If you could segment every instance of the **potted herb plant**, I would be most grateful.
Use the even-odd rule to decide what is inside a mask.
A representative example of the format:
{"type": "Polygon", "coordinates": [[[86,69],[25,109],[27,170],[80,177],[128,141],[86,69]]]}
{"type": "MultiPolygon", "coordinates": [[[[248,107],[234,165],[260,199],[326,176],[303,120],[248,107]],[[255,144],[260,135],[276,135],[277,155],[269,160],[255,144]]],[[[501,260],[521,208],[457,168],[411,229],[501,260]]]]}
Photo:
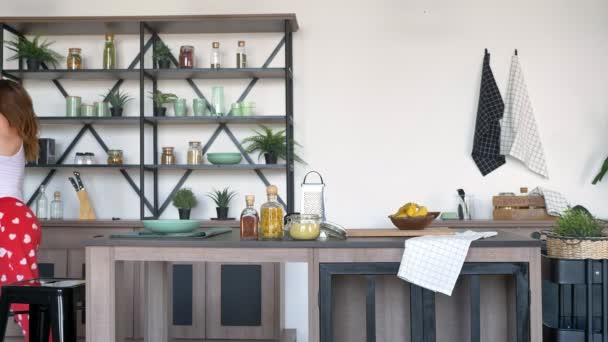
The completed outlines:
{"type": "Polygon", "coordinates": [[[213,200],[216,204],[217,218],[219,220],[227,220],[228,218],[229,207],[231,200],[238,194],[234,191],[230,191],[228,186],[222,190],[214,190],[206,195],[213,200]]]}
{"type": "Polygon", "coordinates": [[[150,92],[154,105],[154,116],[166,116],[166,107],[163,105],[174,103],[177,99],[177,95],[170,93],[164,93],[159,90],[154,91],[156,92],[150,92]]]}
{"type": "Polygon", "coordinates": [[[576,207],[567,209],[557,221],[556,227],[551,231],[544,232],[547,238],[547,253],[549,257],[568,259],[604,259],[608,258],[608,237],[604,232],[604,224],[592,216],[584,207],[576,206],[576,207]]]}
{"type": "Polygon", "coordinates": [[[198,202],[191,189],[185,188],[181,188],[183,189],[178,190],[172,200],[173,206],[177,208],[179,213],[179,219],[185,220],[190,218],[190,213],[192,208],[196,207],[198,202]]]}
{"type": "Polygon", "coordinates": [[[133,99],[125,92],[121,92],[119,88],[114,91],[111,91],[107,97],[107,101],[111,104],[110,112],[113,117],[119,117],[123,115],[124,106],[133,99]]]}
{"type": "Polygon", "coordinates": [[[49,48],[55,42],[44,41],[40,42],[40,36],[36,35],[31,41],[24,37],[20,37],[17,41],[6,41],[7,48],[16,54],[7,59],[9,61],[13,60],[26,59],[27,69],[31,71],[36,71],[40,69],[42,63],[53,65],[54,68],[62,56],[49,48]]]}
{"type": "MultiPolygon", "coordinates": [[[[272,129],[264,125],[260,125],[261,131],[254,130],[256,135],[246,138],[241,142],[247,145],[245,150],[249,153],[259,152],[258,159],[263,155],[267,164],[276,164],[279,159],[285,159],[287,154],[287,139],[285,135],[285,130],[282,130],[275,133],[272,129]]],[[[292,156],[294,161],[304,164],[306,163],[294,152],[292,156]]],[[[295,145],[300,146],[296,141],[290,141],[292,149],[295,145]]]]}
{"type": "Polygon", "coordinates": [[[155,46],[153,56],[154,61],[158,67],[158,68],[163,69],[169,69],[171,64],[171,58],[172,54],[170,48],[162,41],[158,40],[155,46]]]}

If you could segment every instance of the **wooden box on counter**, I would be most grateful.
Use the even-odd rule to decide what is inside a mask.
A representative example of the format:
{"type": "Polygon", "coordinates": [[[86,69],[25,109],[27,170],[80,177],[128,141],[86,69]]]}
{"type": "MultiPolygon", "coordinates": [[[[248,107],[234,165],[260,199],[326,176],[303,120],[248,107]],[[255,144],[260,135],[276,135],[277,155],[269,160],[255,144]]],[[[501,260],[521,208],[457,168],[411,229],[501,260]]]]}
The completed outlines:
{"type": "Polygon", "coordinates": [[[494,220],[552,220],[556,218],[546,213],[546,208],[544,196],[494,196],[492,201],[494,206],[493,217],[494,220]]]}

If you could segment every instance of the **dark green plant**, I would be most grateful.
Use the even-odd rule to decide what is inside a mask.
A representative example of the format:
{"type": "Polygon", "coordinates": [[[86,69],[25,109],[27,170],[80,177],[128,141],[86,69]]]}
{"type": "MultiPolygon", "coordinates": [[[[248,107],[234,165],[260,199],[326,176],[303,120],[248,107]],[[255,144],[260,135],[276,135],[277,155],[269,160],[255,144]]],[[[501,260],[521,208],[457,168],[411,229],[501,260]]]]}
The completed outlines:
{"type": "Polygon", "coordinates": [[[170,93],[164,93],[159,90],[154,91],[156,92],[148,92],[150,93],[150,97],[153,101],[156,108],[162,107],[163,105],[172,103],[176,101],[178,97],[174,94],[170,93]]]}
{"type": "Polygon", "coordinates": [[[590,214],[584,210],[569,208],[564,213],[557,221],[557,227],[552,231],[556,234],[563,237],[577,237],[581,238],[588,237],[598,237],[602,236],[602,225],[590,214]]]}
{"type": "Polygon", "coordinates": [[[7,59],[7,61],[16,60],[21,58],[38,61],[38,62],[51,64],[55,67],[59,60],[63,58],[61,55],[49,48],[54,42],[50,42],[46,40],[40,43],[40,36],[36,35],[31,41],[24,37],[20,37],[17,41],[5,41],[7,48],[16,54],[7,59]]]}
{"type": "Polygon", "coordinates": [[[222,190],[214,190],[213,192],[207,193],[207,197],[211,198],[215,203],[217,207],[222,208],[228,208],[231,201],[237,194],[235,191],[230,191],[228,186],[222,190]]]}
{"type": "MultiPolygon", "coordinates": [[[[121,92],[119,88],[114,91],[110,92],[108,98],[107,96],[107,100],[110,104],[112,108],[123,108],[126,104],[127,103],[133,99],[125,92],[121,92]]],[[[105,98],[106,96],[104,95],[100,95],[105,98]]]]}
{"type": "Polygon", "coordinates": [[[608,159],[607,157],[604,161],[602,166],[599,172],[596,176],[592,182],[592,184],[596,184],[602,180],[605,175],[608,171],[608,159]]]}
{"type": "Polygon", "coordinates": [[[170,61],[172,56],[171,49],[163,42],[159,40],[155,45],[153,57],[155,61],[170,61]]]}
{"type": "Polygon", "coordinates": [[[179,209],[190,209],[196,207],[198,202],[191,189],[187,188],[183,188],[178,190],[172,200],[173,206],[179,209]]]}
{"type": "MultiPolygon", "coordinates": [[[[287,139],[285,135],[285,130],[282,130],[275,133],[272,129],[264,125],[260,125],[261,131],[254,130],[256,135],[246,138],[241,142],[244,144],[248,144],[245,149],[249,153],[259,152],[258,159],[265,153],[273,155],[284,160],[286,157],[288,145],[287,144],[287,139]]],[[[293,160],[302,164],[306,164],[304,160],[302,160],[294,151],[293,156],[293,160]]],[[[292,147],[302,146],[293,140],[291,142],[292,147]]]]}

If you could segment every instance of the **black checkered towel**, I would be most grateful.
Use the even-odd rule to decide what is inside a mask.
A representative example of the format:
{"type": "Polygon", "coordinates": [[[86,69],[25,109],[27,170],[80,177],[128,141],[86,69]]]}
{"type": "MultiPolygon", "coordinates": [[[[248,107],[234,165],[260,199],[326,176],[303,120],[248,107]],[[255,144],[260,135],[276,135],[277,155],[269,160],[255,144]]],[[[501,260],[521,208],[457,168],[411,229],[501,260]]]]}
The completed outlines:
{"type": "Polygon", "coordinates": [[[505,163],[505,156],[500,154],[500,137],[501,133],[500,123],[504,110],[504,104],[499,90],[496,84],[490,65],[490,55],[486,49],[484,58],[480,92],[473,146],[472,156],[475,162],[483,176],[487,175],[505,163]]]}

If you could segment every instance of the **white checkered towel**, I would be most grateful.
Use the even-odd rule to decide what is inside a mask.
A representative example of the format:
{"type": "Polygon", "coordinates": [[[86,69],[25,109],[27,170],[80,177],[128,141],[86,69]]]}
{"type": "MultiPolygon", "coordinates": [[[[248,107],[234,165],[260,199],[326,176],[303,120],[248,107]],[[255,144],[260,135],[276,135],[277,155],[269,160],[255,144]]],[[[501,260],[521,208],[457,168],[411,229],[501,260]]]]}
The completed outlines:
{"type": "Polygon", "coordinates": [[[480,232],[466,231],[455,235],[423,236],[405,240],[405,249],[397,276],[406,281],[436,292],[444,293],[450,297],[461,270],[469,249],[470,243],[475,240],[495,236],[497,232],[480,232]]]}
{"type": "Polygon", "coordinates": [[[540,187],[537,187],[530,192],[530,195],[539,195],[544,196],[546,209],[548,215],[555,216],[561,216],[565,210],[569,207],[569,203],[561,193],[540,187]]]}
{"type": "Polygon", "coordinates": [[[512,59],[504,113],[501,123],[501,142],[500,151],[502,155],[509,155],[521,161],[532,171],[548,178],[548,172],[545,157],[537,125],[524,79],[522,70],[518,60],[518,56],[514,55],[512,59]]]}

